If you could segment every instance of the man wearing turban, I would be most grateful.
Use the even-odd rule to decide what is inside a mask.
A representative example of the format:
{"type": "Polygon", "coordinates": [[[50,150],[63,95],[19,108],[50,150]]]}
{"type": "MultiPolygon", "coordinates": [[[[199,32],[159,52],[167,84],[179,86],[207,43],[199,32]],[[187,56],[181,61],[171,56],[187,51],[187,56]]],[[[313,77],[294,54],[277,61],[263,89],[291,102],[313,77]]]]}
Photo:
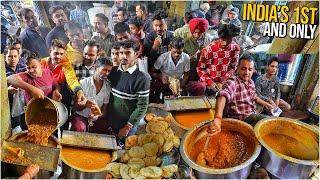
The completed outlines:
{"type": "Polygon", "coordinates": [[[199,77],[198,77],[196,69],[202,48],[203,48],[210,44],[214,38],[207,33],[209,24],[207,20],[203,18],[193,18],[193,19],[189,21],[189,27],[191,34],[186,40],[185,42],[184,51],[185,52],[190,56],[190,71],[189,82],[187,86],[187,89],[190,94],[195,96],[204,94],[205,87],[202,83],[198,83],[199,77]]]}

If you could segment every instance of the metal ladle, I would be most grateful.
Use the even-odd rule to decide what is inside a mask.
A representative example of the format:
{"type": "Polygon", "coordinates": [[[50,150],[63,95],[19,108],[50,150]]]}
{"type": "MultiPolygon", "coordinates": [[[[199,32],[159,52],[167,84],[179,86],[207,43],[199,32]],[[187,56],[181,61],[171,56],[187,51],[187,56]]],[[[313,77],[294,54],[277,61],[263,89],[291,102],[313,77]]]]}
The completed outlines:
{"type": "MultiPolygon", "coordinates": [[[[207,150],[209,143],[211,139],[212,135],[208,134],[207,135],[204,147],[204,152],[207,150]]],[[[214,119],[214,113],[213,109],[209,109],[210,118],[211,122],[211,124],[214,119]]]]}

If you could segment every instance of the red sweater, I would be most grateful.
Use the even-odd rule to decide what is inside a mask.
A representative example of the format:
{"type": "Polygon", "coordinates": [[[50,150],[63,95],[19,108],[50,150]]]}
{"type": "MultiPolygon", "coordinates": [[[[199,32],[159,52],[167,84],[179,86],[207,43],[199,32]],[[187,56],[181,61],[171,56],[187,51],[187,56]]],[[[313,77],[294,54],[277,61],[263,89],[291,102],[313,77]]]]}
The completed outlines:
{"type": "Polygon", "coordinates": [[[240,49],[239,45],[232,41],[226,48],[222,48],[219,41],[214,41],[206,47],[202,49],[199,61],[196,69],[201,82],[205,82],[207,87],[211,86],[214,82],[221,83],[225,82],[227,79],[233,75],[236,69],[238,63],[239,57],[240,49]]]}

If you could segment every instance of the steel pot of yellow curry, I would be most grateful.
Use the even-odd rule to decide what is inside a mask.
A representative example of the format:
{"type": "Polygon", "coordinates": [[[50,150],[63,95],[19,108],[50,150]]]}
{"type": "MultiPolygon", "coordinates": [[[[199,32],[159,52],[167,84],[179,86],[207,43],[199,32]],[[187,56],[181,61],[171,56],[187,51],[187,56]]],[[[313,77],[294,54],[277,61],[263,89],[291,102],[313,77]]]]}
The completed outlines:
{"type": "Polygon", "coordinates": [[[316,169],[319,164],[319,132],[317,128],[297,120],[279,117],[281,118],[267,118],[262,120],[256,124],[254,130],[257,138],[263,147],[264,147],[261,154],[261,165],[276,178],[287,179],[304,179],[309,178],[316,169]]]}

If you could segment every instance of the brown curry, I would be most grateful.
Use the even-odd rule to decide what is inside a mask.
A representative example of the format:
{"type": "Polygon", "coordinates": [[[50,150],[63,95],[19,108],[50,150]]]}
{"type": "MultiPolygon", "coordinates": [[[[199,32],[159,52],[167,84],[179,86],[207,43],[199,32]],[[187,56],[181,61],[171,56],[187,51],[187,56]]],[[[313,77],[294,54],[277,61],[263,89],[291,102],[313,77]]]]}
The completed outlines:
{"type": "Polygon", "coordinates": [[[201,166],[209,167],[221,169],[233,167],[238,165],[250,158],[252,154],[254,146],[249,143],[245,136],[238,132],[234,131],[226,130],[222,130],[220,133],[210,138],[209,144],[206,150],[204,150],[205,140],[206,142],[206,136],[199,140],[193,147],[190,153],[191,159],[201,166]]]}

